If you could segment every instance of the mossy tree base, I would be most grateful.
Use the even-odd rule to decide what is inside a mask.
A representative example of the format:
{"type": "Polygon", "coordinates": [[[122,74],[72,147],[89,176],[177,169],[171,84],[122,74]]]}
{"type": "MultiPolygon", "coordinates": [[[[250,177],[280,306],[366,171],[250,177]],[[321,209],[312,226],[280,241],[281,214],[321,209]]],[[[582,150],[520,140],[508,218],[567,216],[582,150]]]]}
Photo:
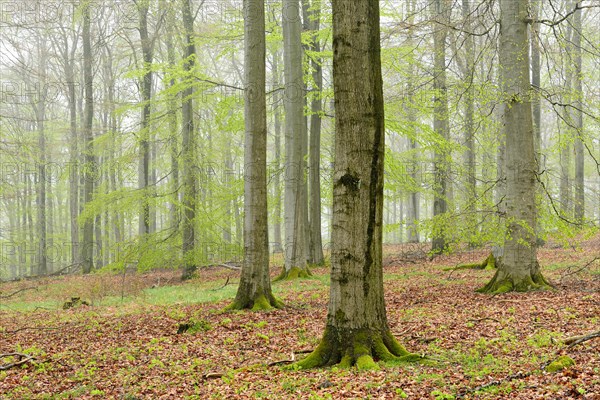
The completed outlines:
{"type": "Polygon", "coordinates": [[[283,308],[283,303],[275,298],[273,295],[267,296],[263,294],[259,294],[253,298],[244,299],[240,299],[236,298],[233,303],[232,303],[225,308],[224,311],[246,310],[257,311],[267,311],[271,310],[275,308],[283,308]]]}
{"type": "Polygon", "coordinates": [[[349,368],[355,366],[360,370],[371,370],[380,368],[375,361],[396,361],[413,362],[421,360],[423,357],[416,354],[409,353],[403,346],[399,344],[388,329],[382,332],[368,329],[352,330],[341,330],[328,325],[319,346],[309,355],[295,364],[299,369],[306,369],[337,365],[343,368],[349,368]]]}
{"type": "Polygon", "coordinates": [[[279,281],[292,280],[300,278],[307,278],[312,276],[312,273],[308,267],[308,266],[302,268],[300,267],[292,267],[289,271],[283,268],[281,274],[273,281],[275,282],[279,281]]]}
{"type": "Polygon", "coordinates": [[[447,270],[455,271],[456,270],[473,270],[471,269],[481,270],[488,269],[486,270],[497,269],[497,261],[493,254],[490,254],[484,261],[479,263],[463,264],[458,265],[458,266],[446,269],[447,270]]]}
{"type": "Polygon", "coordinates": [[[500,294],[513,291],[522,292],[545,290],[551,289],[552,285],[546,280],[540,272],[537,272],[522,278],[517,278],[507,274],[502,271],[498,270],[490,282],[476,291],[480,293],[495,294],[500,294]]]}

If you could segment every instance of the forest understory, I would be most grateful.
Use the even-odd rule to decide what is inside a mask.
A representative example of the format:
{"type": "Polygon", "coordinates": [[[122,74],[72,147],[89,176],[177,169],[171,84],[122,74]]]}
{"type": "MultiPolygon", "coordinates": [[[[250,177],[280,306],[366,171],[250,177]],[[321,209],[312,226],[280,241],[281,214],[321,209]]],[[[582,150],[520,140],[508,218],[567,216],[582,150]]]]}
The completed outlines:
{"type": "MultiPolygon", "coordinates": [[[[300,360],[317,345],[323,333],[328,297],[328,268],[315,268],[311,278],[274,283],[274,293],[286,306],[269,312],[222,312],[234,297],[239,271],[216,267],[200,270],[198,278],[180,283],[178,271],[161,271],[143,274],[68,276],[0,284],[0,388],[0,399],[175,399],[296,398],[413,399],[600,399],[600,338],[596,337],[568,346],[564,339],[598,332],[600,324],[600,237],[584,242],[580,249],[564,248],[548,244],[537,252],[545,277],[555,286],[555,290],[490,296],[474,292],[491,278],[493,270],[446,270],[450,267],[485,260],[489,248],[427,259],[424,245],[384,246],[384,279],[388,319],[393,334],[409,351],[427,356],[426,362],[402,364],[379,363],[379,370],[362,372],[352,369],[329,368],[298,371],[290,362],[300,360]],[[567,355],[575,364],[560,370],[563,361],[567,355]],[[81,305],[70,297],[77,297],[91,305],[81,305]],[[72,307],[62,308],[70,300],[72,307]]],[[[279,274],[280,260],[273,258],[272,278],[279,274]]]]}

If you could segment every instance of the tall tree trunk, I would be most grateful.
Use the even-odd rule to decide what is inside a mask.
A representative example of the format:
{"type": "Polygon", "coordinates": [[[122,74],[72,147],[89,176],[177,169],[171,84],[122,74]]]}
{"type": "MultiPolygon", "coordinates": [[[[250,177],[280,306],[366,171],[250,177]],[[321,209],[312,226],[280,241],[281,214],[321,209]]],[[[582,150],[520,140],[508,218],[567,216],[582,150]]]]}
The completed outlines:
{"type": "Polygon", "coordinates": [[[227,309],[244,309],[261,310],[282,306],[272,295],[269,270],[268,224],[266,164],[267,140],[266,93],[265,91],[266,75],[265,5],[263,0],[244,0],[244,55],[245,59],[244,68],[245,87],[244,94],[245,101],[244,198],[244,261],[236,298],[227,309]]]}
{"type": "MultiPolygon", "coordinates": [[[[407,81],[407,91],[410,97],[411,101],[406,107],[408,128],[411,133],[409,140],[409,147],[411,155],[409,172],[413,187],[420,185],[419,174],[419,159],[417,150],[418,146],[417,139],[417,119],[414,96],[415,86],[412,80],[407,81]]],[[[420,198],[418,190],[414,190],[408,193],[407,216],[407,241],[410,243],[418,243],[420,240],[418,226],[420,210],[420,198]]],[[[416,0],[409,1],[409,26],[413,26],[414,17],[416,9],[416,0]]],[[[409,28],[409,41],[408,46],[415,48],[412,29],[409,28]]],[[[409,66],[409,76],[414,75],[414,63],[411,62],[409,66]]]]}
{"type": "MultiPolygon", "coordinates": [[[[449,136],[448,105],[447,100],[446,73],[446,62],[445,58],[448,17],[448,12],[444,0],[435,0],[433,4],[434,9],[433,14],[440,23],[435,26],[434,39],[434,90],[435,94],[434,105],[434,130],[442,141],[448,140],[449,136]]],[[[445,218],[448,197],[447,186],[448,164],[446,160],[446,149],[438,145],[435,150],[434,159],[434,194],[433,213],[434,223],[432,235],[432,254],[439,254],[444,252],[447,247],[446,237],[447,233],[447,222],[445,218]]]]}
{"type": "Polygon", "coordinates": [[[148,33],[148,12],[149,2],[146,0],[142,0],[137,3],[139,18],[139,29],[143,60],[143,72],[141,86],[141,97],[142,103],[141,124],[139,134],[139,152],[140,150],[138,186],[142,194],[142,204],[139,219],[139,234],[142,240],[143,235],[150,233],[150,224],[149,185],[150,163],[150,130],[149,128],[151,108],[151,97],[153,74],[151,69],[153,60],[153,42],[148,33]]]}
{"type": "MultiPolygon", "coordinates": [[[[537,173],[540,174],[544,170],[542,149],[541,104],[541,95],[540,97],[541,84],[540,39],[539,41],[540,24],[533,21],[531,33],[531,55],[532,101],[534,136],[535,155],[537,166],[537,173]]],[[[532,19],[537,20],[541,14],[542,4],[542,0],[532,0],[532,19]]],[[[536,229],[538,238],[542,238],[543,227],[541,223],[541,219],[538,219],[536,229]]]]}
{"type": "MultiPolygon", "coordinates": [[[[320,179],[320,147],[322,102],[321,98],[323,81],[322,60],[318,58],[312,58],[310,62],[314,86],[312,90],[310,125],[309,160],[309,263],[321,266],[324,262],[321,229],[321,202],[320,179]]],[[[311,6],[309,0],[302,0],[304,20],[304,29],[311,32],[311,41],[308,49],[317,55],[321,50],[321,45],[317,34],[320,27],[320,2],[315,0],[311,6]]]]}
{"type": "Polygon", "coordinates": [[[324,335],[317,349],[298,364],[301,369],[340,363],[344,367],[355,365],[360,369],[377,368],[374,360],[409,359],[413,357],[392,337],[387,321],[383,288],[382,257],[383,180],[384,152],[384,111],[380,51],[379,0],[359,1],[333,0],[333,73],[336,114],[332,238],[332,264],[329,307],[324,335]]]}
{"type": "MultiPolygon", "coordinates": [[[[168,99],[168,108],[169,146],[169,153],[171,166],[170,183],[171,198],[169,206],[169,224],[171,229],[178,230],[180,217],[179,206],[179,139],[177,113],[178,106],[176,96],[170,95],[168,99]]],[[[167,50],[167,60],[170,67],[175,67],[176,63],[173,39],[172,40],[175,21],[172,15],[167,25],[167,30],[165,39],[167,50]]],[[[167,88],[172,89],[176,83],[174,77],[171,76],[169,80],[163,83],[167,88]]]]}
{"type": "Polygon", "coordinates": [[[305,163],[303,149],[306,135],[305,120],[303,115],[304,93],[302,62],[301,27],[299,0],[283,0],[284,73],[285,81],[285,91],[284,95],[285,113],[286,164],[285,169],[285,218],[285,267],[280,278],[292,278],[309,274],[306,262],[306,233],[307,211],[304,170],[305,163]]]}
{"type": "Polygon", "coordinates": [[[46,39],[38,38],[38,46],[39,68],[38,74],[39,78],[38,82],[40,90],[37,97],[33,98],[32,102],[36,118],[36,125],[38,133],[38,149],[36,193],[37,224],[38,248],[38,254],[37,274],[41,276],[48,274],[47,239],[47,178],[46,174],[47,162],[47,154],[45,124],[47,87],[46,78],[47,68],[46,39]]]}
{"type": "MultiPolygon", "coordinates": [[[[468,34],[465,40],[465,72],[464,81],[467,86],[464,98],[465,106],[464,142],[466,149],[464,156],[464,163],[466,167],[466,213],[467,211],[466,225],[469,232],[473,232],[471,242],[475,242],[476,228],[477,223],[476,218],[476,194],[475,141],[474,116],[475,87],[474,80],[475,75],[474,44],[474,39],[472,35],[468,34]]],[[[464,21],[465,31],[472,32],[472,18],[470,4],[472,0],[462,0],[462,14],[464,21]]]]}
{"type": "Polygon", "coordinates": [[[183,136],[182,140],[183,168],[182,174],[183,184],[183,216],[182,231],[183,239],[182,246],[184,262],[184,269],[183,278],[186,279],[191,277],[197,266],[194,254],[195,238],[196,192],[196,181],[194,169],[196,154],[196,144],[194,128],[193,97],[194,91],[192,77],[195,63],[196,51],[193,36],[194,32],[193,25],[193,16],[191,10],[190,0],[181,0],[184,29],[185,60],[184,64],[186,87],[183,92],[182,123],[183,136]]]}
{"type": "MultiPolygon", "coordinates": [[[[274,189],[274,203],[273,207],[274,213],[273,230],[274,234],[272,251],[278,253],[283,251],[281,228],[281,194],[282,196],[280,177],[280,172],[275,174],[273,183],[274,189]]],[[[274,134],[275,132],[274,145],[274,153],[275,170],[280,171],[281,150],[281,105],[282,97],[278,90],[273,97],[274,134]]],[[[280,53],[276,50],[273,54],[272,74],[273,76],[273,87],[278,88],[281,84],[279,68],[279,61],[280,53]]]]}
{"type": "Polygon", "coordinates": [[[534,138],[530,92],[529,67],[529,50],[527,18],[529,1],[501,1],[500,50],[499,57],[504,105],[504,134],[506,138],[506,216],[508,233],[504,243],[503,256],[496,273],[490,282],[479,291],[497,293],[512,291],[526,291],[543,288],[548,286],[540,271],[537,260],[536,237],[535,233],[537,212],[535,199],[537,169],[535,159],[534,138]]]}
{"type": "MultiPolygon", "coordinates": [[[[93,91],[92,56],[90,26],[90,4],[82,4],[83,32],[82,30],[83,50],[83,59],[84,65],[83,69],[84,79],[84,98],[85,102],[83,116],[83,138],[85,143],[84,154],[84,184],[83,201],[84,205],[88,205],[93,199],[95,162],[93,150],[93,114],[94,116],[93,91]]],[[[82,270],[84,274],[90,273],[93,268],[93,251],[94,245],[93,241],[94,225],[93,217],[88,217],[84,219],[83,228],[83,240],[81,248],[81,254],[82,270]]]]}
{"type": "Polygon", "coordinates": [[[575,156],[574,208],[575,212],[574,216],[576,221],[583,222],[585,214],[584,158],[583,131],[583,114],[582,110],[583,104],[582,99],[583,95],[582,80],[582,53],[581,49],[582,15],[582,9],[577,9],[573,16],[573,38],[574,72],[573,76],[574,104],[572,111],[572,115],[573,127],[576,135],[574,144],[575,156]]]}

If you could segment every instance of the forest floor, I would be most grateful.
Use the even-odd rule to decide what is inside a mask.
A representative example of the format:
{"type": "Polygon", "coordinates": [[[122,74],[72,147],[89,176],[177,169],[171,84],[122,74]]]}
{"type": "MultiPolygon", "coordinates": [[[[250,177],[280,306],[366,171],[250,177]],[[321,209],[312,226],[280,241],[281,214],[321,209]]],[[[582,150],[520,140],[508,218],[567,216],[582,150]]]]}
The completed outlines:
{"type": "MultiPolygon", "coordinates": [[[[487,255],[483,249],[428,260],[423,246],[385,246],[384,270],[386,301],[391,330],[409,351],[427,355],[431,360],[422,364],[381,364],[378,371],[363,372],[334,368],[300,371],[273,362],[304,358],[304,352],[316,347],[324,327],[328,297],[328,269],[314,269],[314,278],[273,284],[276,295],[287,304],[285,309],[257,313],[221,311],[234,296],[239,272],[215,267],[200,271],[198,279],[180,283],[177,271],[114,275],[105,274],[50,278],[0,284],[0,354],[19,353],[26,357],[6,356],[0,359],[0,399],[251,399],[258,398],[281,399],[443,399],[466,398],[489,399],[600,399],[600,337],[569,347],[562,342],[565,338],[599,331],[600,321],[600,237],[583,243],[581,250],[547,245],[538,252],[544,275],[557,287],[551,291],[490,296],[474,292],[493,276],[493,270],[443,270],[461,263],[482,261],[487,255]],[[563,354],[573,358],[575,365],[553,373],[544,370],[547,364],[563,354]],[[74,296],[91,303],[63,310],[63,303],[74,296]],[[190,331],[178,333],[185,322],[194,326],[190,331]],[[10,369],[6,364],[23,363],[10,369]]],[[[280,269],[273,267],[273,277],[280,269]]]]}

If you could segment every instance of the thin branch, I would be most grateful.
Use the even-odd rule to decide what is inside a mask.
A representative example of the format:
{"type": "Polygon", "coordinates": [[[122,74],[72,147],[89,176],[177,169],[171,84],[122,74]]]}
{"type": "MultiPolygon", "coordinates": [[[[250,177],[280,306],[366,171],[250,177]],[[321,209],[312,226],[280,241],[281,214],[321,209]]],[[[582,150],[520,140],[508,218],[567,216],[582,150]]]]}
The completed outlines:
{"type": "Polygon", "coordinates": [[[20,289],[8,295],[0,296],[0,299],[7,299],[12,297],[19,293],[30,290],[34,290],[36,291],[39,289],[36,287],[25,287],[27,288],[20,289]]]}

